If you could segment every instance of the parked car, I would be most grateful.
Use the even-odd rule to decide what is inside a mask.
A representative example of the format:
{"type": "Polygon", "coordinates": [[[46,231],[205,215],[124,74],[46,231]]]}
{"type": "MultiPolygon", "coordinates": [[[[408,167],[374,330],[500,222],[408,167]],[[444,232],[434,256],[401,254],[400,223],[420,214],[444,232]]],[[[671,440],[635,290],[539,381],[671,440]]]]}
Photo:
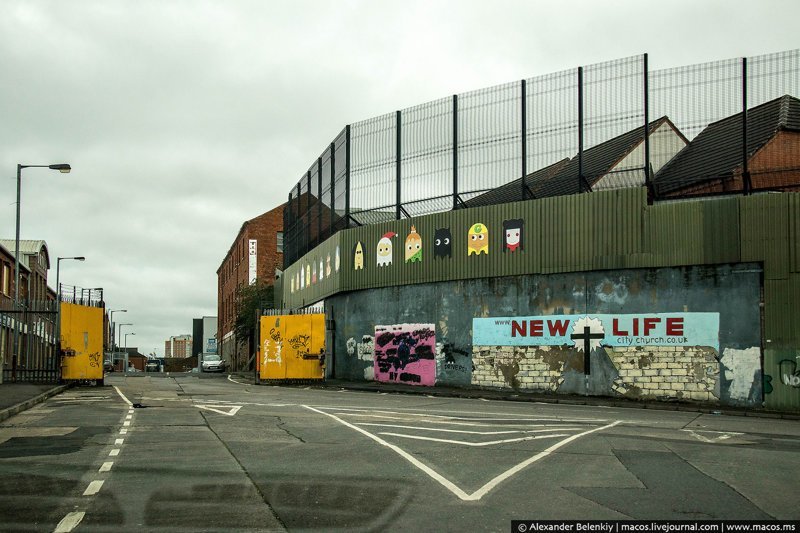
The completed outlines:
{"type": "Polygon", "coordinates": [[[225,372],[225,361],[221,359],[220,355],[212,354],[203,354],[202,359],[202,372],[225,372]]]}
{"type": "Polygon", "coordinates": [[[111,360],[105,360],[103,365],[104,371],[109,373],[114,371],[114,366],[111,360]]]}
{"type": "Polygon", "coordinates": [[[149,360],[146,365],[146,369],[145,367],[146,372],[159,372],[160,370],[160,365],[158,361],[153,360],[149,360]]]}

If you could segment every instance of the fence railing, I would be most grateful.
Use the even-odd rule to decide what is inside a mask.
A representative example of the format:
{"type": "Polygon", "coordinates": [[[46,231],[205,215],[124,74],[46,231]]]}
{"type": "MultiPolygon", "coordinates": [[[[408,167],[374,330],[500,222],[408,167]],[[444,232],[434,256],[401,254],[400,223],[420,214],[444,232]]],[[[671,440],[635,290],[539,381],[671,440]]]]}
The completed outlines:
{"type": "Polygon", "coordinates": [[[680,195],[720,193],[728,189],[746,193],[765,189],[794,187],[800,159],[800,142],[783,139],[782,156],[758,158],[766,128],[800,128],[795,111],[777,103],[773,121],[769,102],[800,96],[800,49],[772,54],[650,71],[647,54],[601,63],[455,95],[345,126],[290,191],[284,215],[284,264],[285,268],[340,229],[471,206],[634,186],[647,186],[651,200],[680,195]],[[691,172],[672,162],[699,135],[708,154],[682,158],[691,172]]]}

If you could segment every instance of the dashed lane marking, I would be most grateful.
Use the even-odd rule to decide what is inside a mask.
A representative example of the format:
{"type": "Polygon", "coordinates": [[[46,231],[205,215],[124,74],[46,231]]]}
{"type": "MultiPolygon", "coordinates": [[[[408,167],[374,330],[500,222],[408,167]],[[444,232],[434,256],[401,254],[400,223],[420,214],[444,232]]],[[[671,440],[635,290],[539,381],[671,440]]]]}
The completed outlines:
{"type": "Polygon", "coordinates": [[[55,528],[54,533],[70,533],[74,528],[78,526],[84,517],[86,512],[70,512],[63,518],[55,528]]]}
{"type": "Polygon", "coordinates": [[[103,464],[98,471],[101,472],[109,472],[113,466],[113,462],[104,462],[103,464]]]}
{"type": "Polygon", "coordinates": [[[118,456],[120,452],[120,449],[113,449],[109,452],[109,456],[118,456]]]}
{"type": "Polygon", "coordinates": [[[104,480],[93,480],[89,485],[82,495],[89,496],[97,494],[100,490],[104,483],[104,480]]]}

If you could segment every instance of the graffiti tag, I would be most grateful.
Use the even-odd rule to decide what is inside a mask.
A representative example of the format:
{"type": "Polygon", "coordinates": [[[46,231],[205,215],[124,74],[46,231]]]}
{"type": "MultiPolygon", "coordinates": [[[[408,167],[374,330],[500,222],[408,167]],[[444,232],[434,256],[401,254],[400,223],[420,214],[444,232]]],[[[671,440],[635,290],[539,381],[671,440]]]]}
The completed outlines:
{"type": "Polygon", "coordinates": [[[797,363],[793,360],[785,359],[779,362],[779,373],[782,384],[796,388],[800,388],[800,372],[797,367],[797,363]]]}
{"type": "Polygon", "coordinates": [[[288,342],[293,349],[307,353],[308,353],[308,344],[310,340],[311,336],[299,334],[289,339],[288,342]]]}

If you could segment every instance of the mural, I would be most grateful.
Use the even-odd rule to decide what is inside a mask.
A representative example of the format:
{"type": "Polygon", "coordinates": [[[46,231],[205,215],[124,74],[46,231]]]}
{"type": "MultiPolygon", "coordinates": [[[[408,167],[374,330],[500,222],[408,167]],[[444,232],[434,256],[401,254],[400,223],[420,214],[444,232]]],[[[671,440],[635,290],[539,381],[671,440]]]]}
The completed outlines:
{"type": "Polygon", "coordinates": [[[335,271],[338,272],[340,268],[340,252],[339,245],[337,244],[335,252],[335,271]]]}
{"type": "Polygon", "coordinates": [[[358,360],[368,362],[364,369],[364,379],[370,381],[374,380],[374,337],[370,335],[364,335],[359,343],[352,337],[348,339],[346,344],[347,352],[350,356],[355,356],[358,360]]]}
{"type": "Polygon", "coordinates": [[[518,250],[523,251],[524,247],[524,222],[521,218],[503,221],[504,239],[505,245],[502,252],[510,251],[512,253],[518,250]]]}
{"type": "Polygon", "coordinates": [[[414,225],[412,225],[411,230],[405,241],[405,263],[421,262],[423,253],[422,240],[414,225]]]}
{"type": "Polygon", "coordinates": [[[374,377],[376,381],[434,386],[436,377],[436,368],[435,353],[436,345],[435,328],[433,324],[401,324],[397,325],[375,325],[374,348],[374,377]]]}
{"type": "Polygon", "coordinates": [[[321,259],[320,258],[319,265],[319,281],[322,281],[324,278],[324,261],[321,259]]]}
{"type": "Polygon", "coordinates": [[[452,259],[452,236],[449,228],[440,228],[435,230],[434,237],[434,259],[441,257],[442,258],[447,257],[452,259]]]}
{"type": "Polygon", "coordinates": [[[326,276],[330,278],[332,270],[331,265],[331,257],[329,253],[326,258],[326,276]]]}
{"type": "Polygon", "coordinates": [[[295,279],[293,276],[290,281],[290,292],[293,294],[295,291],[295,279]]]}
{"type": "Polygon", "coordinates": [[[316,261],[312,259],[312,266],[313,264],[312,270],[311,284],[316,284],[317,280],[317,270],[316,261]]]}
{"type": "Polygon", "coordinates": [[[364,267],[364,259],[363,246],[361,241],[357,241],[354,247],[353,256],[354,254],[353,264],[354,262],[354,270],[362,270],[364,267]]]}
{"type": "Polygon", "coordinates": [[[397,233],[391,232],[385,233],[378,243],[377,248],[377,266],[381,267],[391,265],[393,257],[393,246],[391,240],[397,233]]]}
{"type": "Polygon", "coordinates": [[[597,315],[561,315],[508,318],[473,318],[473,363],[472,384],[480,386],[565,392],[589,391],[594,394],[619,394],[630,398],[685,399],[754,405],[761,402],[760,348],[739,349],[727,348],[719,355],[719,313],[661,313],[657,314],[597,315]]]}
{"type": "Polygon", "coordinates": [[[304,289],[306,285],[305,269],[305,265],[301,265],[300,270],[300,277],[301,281],[300,286],[301,289],[304,289]]]}
{"type": "Polygon", "coordinates": [[[483,223],[476,223],[470,227],[468,234],[468,256],[473,254],[478,255],[482,253],[488,255],[489,249],[488,229],[483,223]]]}

